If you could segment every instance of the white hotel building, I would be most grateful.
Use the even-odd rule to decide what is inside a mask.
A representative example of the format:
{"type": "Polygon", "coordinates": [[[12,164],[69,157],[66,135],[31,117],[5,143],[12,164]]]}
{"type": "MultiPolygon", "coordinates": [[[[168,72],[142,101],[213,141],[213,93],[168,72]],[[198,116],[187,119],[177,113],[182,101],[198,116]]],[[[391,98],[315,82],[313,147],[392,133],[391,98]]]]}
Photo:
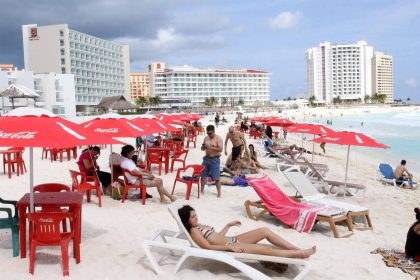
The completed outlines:
{"type": "MultiPolygon", "coordinates": [[[[35,92],[41,96],[36,99],[36,106],[42,107],[60,116],[71,117],[76,115],[74,77],[72,74],[58,74],[54,73],[34,74],[33,71],[22,71],[14,70],[12,71],[0,71],[0,91],[6,89],[9,85],[14,84],[18,86],[23,86],[35,92]]],[[[31,99],[21,98],[16,98],[13,103],[15,107],[29,106],[33,106],[35,102],[31,99]]],[[[4,97],[0,99],[0,108],[12,109],[12,104],[11,99],[4,97]]]]}
{"type": "Polygon", "coordinates": [[[269,78],[270,73],[263,71],[242,69],[238,70],[216,69],[199,69],[187,66],[180,67],[166,68],[164,63],[156,62],[149,65],[150,96],[160,96],[163,102],[173,107],[185,107],[203,105],[206,98],[215,97],[220,105],[221,99],[226,97],[228,102],[226,106],[230,105],[232,101],[236,103],[239,99],[243,100],[245,105],[250,105],[259,100],[269,100],[270,95],[269,78]]]}
{"type": "Polygon", "coordinates": [[[315,96],[317,103],[330,104],[335,97],[340,97],[341,100],[359,100],[363,101],[365,96],[372,96],[372,59],[374,54],[373,47],[369,46],[364,41],[360,41],[355,44],[338,44],[334,45],[327,42],[323,42],[317,47],[306,50],[307,72],[307,86],[308,96],[315,96]]]}
{"type": "Polygon", "coordinates": [[[385,94],[386,96],[386,103],[390,103],[394,102],[393,91],[393,58],[391,55],[387,55],[382,52],[375,52],[374,56],[372,60],[372,93],[385,94]]]}
{"type": "Polygon", "coordinates": [[[129,60],[129,49],[127,45],[121,45],[69,29],[67,24],[63,24],[44,26],[39,26],[33,24],[22,26],[25,69],[34,71],[34,73],[47,73],[51,72],[74,75],[76,108],[78,112],[82,112],[91,110],[90,106],[96,105],[101,101],[102,97],[123,95],[126,99],[130,99],[129,60]]]}

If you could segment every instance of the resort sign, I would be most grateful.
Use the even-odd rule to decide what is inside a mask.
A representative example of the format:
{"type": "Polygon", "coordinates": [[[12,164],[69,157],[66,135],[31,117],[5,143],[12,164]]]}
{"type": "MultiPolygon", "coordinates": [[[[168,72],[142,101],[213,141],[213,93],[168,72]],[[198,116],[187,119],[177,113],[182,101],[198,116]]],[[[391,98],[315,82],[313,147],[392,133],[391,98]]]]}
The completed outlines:
{"type": "Polygon", "coordinates": [[[30,35],[29,40],[31,41],[35,40],[39,40],[39,37],[37,33],[37,28],[31,28],[30,31],[30,35]]]}

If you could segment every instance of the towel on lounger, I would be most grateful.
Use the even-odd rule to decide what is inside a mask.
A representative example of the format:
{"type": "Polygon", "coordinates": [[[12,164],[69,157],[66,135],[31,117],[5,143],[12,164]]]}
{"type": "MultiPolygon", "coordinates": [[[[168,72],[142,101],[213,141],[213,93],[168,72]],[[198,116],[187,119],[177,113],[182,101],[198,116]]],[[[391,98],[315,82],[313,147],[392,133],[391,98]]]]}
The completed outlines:
{"type": "Polygon", "coordinates": [[[259,178],[251,177],[247,177],[248,183],[252,186],[264,203],[268,211],[284,223],[300,232],[309,233],[314,225],[318,212],[325,209],[325,207],[319,207],[296,202],[284,194],[272,180],[267,176],[259,178]]]}

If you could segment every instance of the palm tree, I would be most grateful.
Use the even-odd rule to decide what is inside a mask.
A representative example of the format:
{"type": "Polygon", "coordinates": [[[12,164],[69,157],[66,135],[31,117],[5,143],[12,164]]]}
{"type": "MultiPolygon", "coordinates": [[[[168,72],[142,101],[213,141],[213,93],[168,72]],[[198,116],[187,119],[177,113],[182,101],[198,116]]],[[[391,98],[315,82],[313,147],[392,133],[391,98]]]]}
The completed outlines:
{"type": "Polygon", "coordinates": [[[150,107],[155,106],[157,106],[161,104],[162,102],[161,97],[159,96],[153,96],[155,97],[150,97],[149,99],[149,103],[150,107]]]}
{"type": "Polygon", "coordinates": [[[211,104],[210,98],[205,98],[204,105],[204,106],[209,107],[213,106],[211,104]]]}
{"type": "Polygon", "coordinates": [[[371,100],[371,97],[368,95],[367,94],[364,98],[364,102],[367,103],[371,100]]]}
{"type": "Polygon", "coordinates": [[[216,97],[213,96],[209,98],[210,104],[211,107],[215,107],[216,106],[218,102],[216,97]]]}
{"type": "Polygon", "coordinates": [[[245,103],[242,97],[240,97],[237,103],[238,106],[243,106],[245,103]]]}
{"type": "Polygon", "coordinates": [[[310,104],[311,107],[315,107],[315,106],[316,97],[315,96],[311,96],[308,100],[310,104]]]}
{"type": "Polygon", "coordinates": [[[411,100],[412,99],[408,97],[406,100],[408,104],[411,100]]]}
{"type": "Polygon", "coordinates": [[[135,100],[136,105],[137,105],[142,108],[147,105],[149,101],[146,97],[142,96],[139,97],[139,98],[135,100]]]}
{"type": "Polygon", "coordinates": [[[226,106],[226,105],[228,102],[228,98],[226,97],[222,97],[221,100],[221,104],[222,106],[226,106]]]}

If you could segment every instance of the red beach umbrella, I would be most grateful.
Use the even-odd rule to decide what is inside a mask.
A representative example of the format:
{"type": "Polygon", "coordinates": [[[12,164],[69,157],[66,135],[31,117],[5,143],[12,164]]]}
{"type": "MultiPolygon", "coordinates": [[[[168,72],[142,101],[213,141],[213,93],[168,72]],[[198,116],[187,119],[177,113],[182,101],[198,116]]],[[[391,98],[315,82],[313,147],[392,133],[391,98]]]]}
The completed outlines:
{"type": "Polygon", "coordinates": [[[129,121],[132,123],[139,126],[140,127],[146,128],[153,133],[169,132],[178,131],[179,129],[167,123],[160,121],[156,119],[136,118],[132,120],[129,121]]]}
{"type": "MultiPolygon", "coordinates": [[[[302,135],[302,147],[303,145],[303,134],[313,134],[315,139],[315,135],[325,135],[330,134],[335,132],[335,131],[323,125],[317,124],[298,123],[293,125],[292,125],[285,128],[288,132],[297,133],[301,133],[302,135]]],[[[314,153],[314,143],[316,142],[313,142],[312,157],[312,161],[313,163],[314,153]]]]}
{"type": "Polygon", "coordinates": [[[146,127],[140,127],[134,124],[129,120],[125,118],[109,118],[105,117],[105,118],[100,117],[95,119],[85,122],[79,125],[91,131],[104,134],[108,134],[112,137],[137,137],[153,133],[146,127]]]}
{"type": "Polygon", "coordinates": [[[286,127],[295,124],[295,123],[287,119],[281,118],[270,118],[262,122],[266,125],[269,126],[275,126],[286,127]]]}
{"type": "Polygon", "coordinates": [[[19,108],[12,111],[0,118],[0,146],[4,146],[8,147],[13,146],[30,147],[30,198],[31,212],[33,212],[33,147],[39,147],[62,148],[66,147],[99,144],[103,144],[122,143],[119,141],[111,138],[110,136],[98,134],[85,129],[76,124],[59,117],[46,110],[38,108],[19,108]]]}
{"type": "Polygon", "coordinates": [[[379,148],[383,148],[385,149],[389,147],[362,133],[354,132],[343,131],[333,133],[311,140],[318,143],[322,142],[348,146],[347,154],[346,167],[345,177],[344,192],[344,196],[346,192],[346,185],[348,169],[350,146],[357,146],[379,148]]]}

